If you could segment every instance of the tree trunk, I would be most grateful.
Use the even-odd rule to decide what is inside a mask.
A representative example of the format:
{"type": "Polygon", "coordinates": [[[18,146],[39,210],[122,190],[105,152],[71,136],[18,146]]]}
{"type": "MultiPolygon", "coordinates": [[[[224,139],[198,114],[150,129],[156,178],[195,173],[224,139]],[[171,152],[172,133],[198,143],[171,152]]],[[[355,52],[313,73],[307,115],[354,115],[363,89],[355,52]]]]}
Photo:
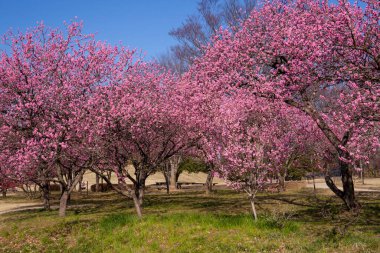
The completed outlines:
{"type": "Polygon", "coordinates": [[[69,194],[66,190],[64,190],[62,195],[60,199],[59,211],[59,215],[60,217],[64,217],[66,214],[67,205],[69,194]]]}
{"type": "Polygon", "coordinates": [[[348,168],[348,164],[347,167],[346,165],[347,169],[342,170],[342,178],[344,197],[344,201],[349,210],[354,209],[358,207],[358,204],[355,197],[354,185],[351,172],[348,168]]]}
{"type": "Polygon", "coordinates": [[[5,198],[6,198],[7,190],[2,190],[2,197],[5,198]]]}
{"type": "Polygon", "coordinates": [[[169,194],[170,188],[170,176],[165,172],[163,173],[164,175],[166,187],[166,191],[168,195],[169,194]]]}
{"type": "Polygon", "coordinates": [[[342,138],[338,138],[338,137],[330,127],[308,98],[304,92],[301,96],[304,105],[299,104],[293,100],[286,100],[285,102],[292,106],[296,107],[300,109],[310,116],[318,126],[319,128],[324,134],[329,141],[334,147],[337,151],[341,159],[339,159],[339,163],[341,174],[341,178],[343,186],[343,191],[336,187],[335,183],[334,183],[329,175],[325,176],[326,183],[331,190],[339,197],[343,200],[348,210],[353,210],[360,206],[359,205],[355,198],[354,186],[352,178],[352,173],[349,168],[349,164],[342,160],[350,160],[350,156],[348,152],[344,148],[350,139],[351,131],[345,132],[342,138]]]}
{"type": "Polygon", "coordinates": [[[361,171],[361,173],[360,171],[362,185],[366,184],[365,183],[364,180],[364,176],[363,167],[361,171]]]}
{"type": "Polygon", "coordinates": [[[62,217],[66,215],[66,211],[68,203],[69,200],[72,192],[83,176],[85,172],[85,170],[83,170],[79,172],[81,173],[73,174],[75,173],[70,173],[69,176],[66,181],[62,178],[64,178],[62,174],[58,174],[58,178],[60,179],[61,191],[60,203],[59,208],[59,216],[62,217]]]}
{"type": "Polygon", "coordinates": [[[83,176],[81,176],[80,180],[79,178],[78,187],[79,185],[78,190],[80,192],[82,192],[82,188],[83,176]]]}
{"type": "Polygon", "coordinates": [[[170,189],[171,191],[175,191],[177,188],[177,183],[176,176],[178,168],[178,163],[177,165],[176,161],[170,160],[170,189]]]}
{"type": "Polygon", "coordinates": [[[316,194],[316,190],[315,177],[314,166],[312,169],[312,174],[313,188],[313,193],[316,194]]]}
{"type": "MultiPolygon", "coordinates": [[[[167,194],[169,194],[170,188],[170,181],[171,171],[170,167],[171,169],[170,163],[169,161],[165,161],[163,164],[162,168],[162,172],[164,176],[166,189],[167,194]]],[[[160,187],[160,185],[157,186],[160,187]]]]}
{"type": "Polygon", "coordinates": [[[281,175],[281,173],[278,173],[279,190],[280,191],[284,191],[286,190],[285,183],[285,176],[281,175]]]}
{"type": "Polygon", "coordinates": [[[96,174],[96,184],[95,191],[98,192],[99,192],[99,178],[100,178],[98,174],[96,174]]]}
{"type": "Polygon", "coordinates": [[[136,182],[135,187],[135,194],[139,202],[140,206],[142,206],[143,202],[144,193],[145,191],[145,182],[146,178],[142,178],[142,177],[136,182]]]}
{"type": "Polygon", "coordinates": [[[349,167],[349,164],[346,163],[340,160],[339,165],[340,163],[341,178],[343,187],[343,191],[338,188],[332,180],[330,176],[327,175],[325,178],[326,183],[331,190],[339,197],[343,200],[348,210],[353,210],[360,206],[359,205],[355,197],[354,185],[352,177],[352,172],[349,167]]]}
{"type": "Polygon", "coordinates": [[[142,216],[142,214],[141,206],[139,200],[135,194],[136,193],[131,192],[132,197],[136,211],[139,218],[140,220],[142,216]]]}
{"type": "Polygon", "coordinates": [[[50,210],[50,194],[49,183],[45,183],[41,186],[43,202],[44,208],[46,211],[50,210]]]}
{"type": "Polygon", "coordinates": [[[112,171],[108,171],[107,174],[107,178],[110,182],[111,181],[112,173],[112,171]]]}
{"type": "MultiPolygon", "coordinates": [[[[136,191],[135,191],[128,186],[125,181],[124,181],[119,178],[118,179],[118,186],[116,187],[111,183],[110,179],[106,176],[99,174],[106,182],[111,188],[120,194],[124,196],[130,198],[131,196],[138,216],[140,219],[142,216],[142,209],[138,198],[136,195],[136,191]]],[[[99,172],[98,172],[94,170],[92,171],[94,172],[98,175],[99,172]]]]}
{"type": "Polygon", "coordinates": [[[250,199],[251,207],[253,216],[255,221],[257,220],[257,215],[255,206],[254,201],[254,197],[251,196],[250,199]]]}
{"type": "Polygon", "coordinates": [[[360,172],[362,184],[363,186],[365,184],[364,179],[364,167],[361,160],[360,161],[360,165],[361,171],[360,172]]]}
{"type": "Polygon", "coordinates": [[[144,191],[144,186],[139,189],[139,193],[138,198],[140,206],[143,205],[143,201],[145,190],[144,191]]]}
{"type": "Polygon", "coordinates": [[[211,171],[209,171],[207,177],[205,185],[206,194],[208,195],[212,193],[213,189],[213,172],[211,171]]]}

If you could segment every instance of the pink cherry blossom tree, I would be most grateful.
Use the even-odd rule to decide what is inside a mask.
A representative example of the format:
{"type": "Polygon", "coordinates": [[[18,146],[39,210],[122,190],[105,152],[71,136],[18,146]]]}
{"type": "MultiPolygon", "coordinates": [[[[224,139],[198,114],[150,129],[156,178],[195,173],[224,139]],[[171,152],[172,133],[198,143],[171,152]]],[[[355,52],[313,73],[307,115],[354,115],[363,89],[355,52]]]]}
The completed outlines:
{"type": "Polygon", "coordinates": [[[101,176],[101,171],[110,170],[115,172],[120,186],[127,190],[123,193],[117,186],[113,188],[122,194],[133,198],[137,212],[141,217],[141,210],[145,189],[145,184],[147,177],[156,172],[170,159],[179,152],[188,146],[191,138],[182,126],[183,122],[180,111],[181,103],[177,100],[176,89],[176,80],[173,75],[164,71],[161,67],[153,63],[147,63],[134,61],[123,74],[119,81],[105,87],[100,87],[90,103],[93,110],[94,131],[91,138],[97,147],[97,151],[101,158],[95,171],[101,176]],[[135,170],[133,175],[126,167],[131,162],[135,170]],[[127,185],[128,181],[132,181],[133,187],[127,185]]]}
{"type": "Polygon", "coordinates": [[[67,202],[71,193],[83,175],[86,169],[92,166],[94,159],[85,136],[87,132],[85,128],[88,117],[88,112],[85,107],[95,88],[113,81],[119,73],[120,66],[124,66],[125,55],[130,55],[122,50],[94,40],[93,35],[84,35],[81,31],[81,24],[75,22],[66,26],[66,32],[55,29],[46,28],[42,24],[35,28],[23,33],[16,34],[10,33],[6,36],[6,40],[10,45],[10,53],[3,52],[0,66],[1,70],[0,85],[2,104],[2,121],[6,130],[3,134],[18,137],[17,141],[10,144],[6,152],[2,152],[2,156],[9,154],[8,162],[17,174],[28,175],[44,189],[48,189],[48,182],[58,182],[61,187],[60,207],[59,212],[60,216],[65,216],[67,202]]]}
{"type": "Polygon", "coordinates": [[[298,0],[285,5],[280,1],[267,2],[261,8],[254,10],[238,32],[233,35],[227,31],[220,31],[206,53],[192,68],[193,80],[207,87],[218,87],[232,94],[236,90],[243,90],[255,97],[265,98],[269,101],[277,100],[296,109],[307,118],[310,123],[315,124],[338,155],[339,168],[342,176],[343,189],[339,189],[326,173],[326,183],[333,192],[344,201],[348,209],[358,208],[352,177],[352,165],[358,157],[365,155],[360,152],[360,142],[369,143],[374,151],[380,146],[376,133],[379,126],[379,54],[380,50],[379,1],[367,0],[365,9],[341,0],[337,6],[326,1],[298,0]]]}

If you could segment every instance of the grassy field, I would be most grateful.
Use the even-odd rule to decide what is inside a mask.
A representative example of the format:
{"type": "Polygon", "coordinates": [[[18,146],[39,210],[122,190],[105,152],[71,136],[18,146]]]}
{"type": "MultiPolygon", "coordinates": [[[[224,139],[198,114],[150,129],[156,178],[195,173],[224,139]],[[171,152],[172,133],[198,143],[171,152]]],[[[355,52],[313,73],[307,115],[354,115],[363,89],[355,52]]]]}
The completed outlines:
{"type": "MultiPolygon", "coordinates": [[[[201,191],[192,190],[173,193],[169,195],[161,193],[152,193],[147,196],[144,205],[144,216],[142,220],[137,219],[131,202],[113,193],[92,193],[88,196],[75,193],[70,204],[83,206],[70,208],[67,218],[57,218],[57,211],[48,212],[37,210],[24,211],[0,215],[0,252],[7,252],[216,252],[380,252],[380,194],[360,193],[359,197],[363,207],[358,216],[342,211],[342,205],[334,197],[327,195],[327,191],[320,190],[316,198],[310,189],[290,190],[284,193],[262,194],[258,195],[258,205],[259,221],[254,222],[249,212],[249,204],[244,194],[219,188],[214,195],[207,196],[201,191]]],[[[10,197],[9,201],[19,201],[17,197],[10,197]]]]}

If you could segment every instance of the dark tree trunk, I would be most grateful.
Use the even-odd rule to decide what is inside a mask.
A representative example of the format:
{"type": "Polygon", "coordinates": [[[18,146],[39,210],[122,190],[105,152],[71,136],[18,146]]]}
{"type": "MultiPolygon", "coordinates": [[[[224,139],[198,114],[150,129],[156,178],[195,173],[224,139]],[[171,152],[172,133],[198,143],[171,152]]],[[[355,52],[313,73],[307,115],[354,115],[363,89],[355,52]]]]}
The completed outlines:
{"type": "Polygon", "coordinates": [[[166,189],[167,194],[169,194],[170,190],[170,185],[171,167],[169,161],[165,161],[163,164],[163,167],[162,172],[164,176],[165,181],[166,189]]]}
{"type": "Polygon", "coordinates": [[[166,190],[167,194],[169,194],[170,188],[170,176],[165,172],[164,171],[164,175],[166,186],[166,190]]]}
{"type": "Polygon", "coordinates": [[[107,173],[107,178],[110,182],[111,181],[112,173],[113,172],[109,171],[107,173]]]}
{"type": "Polygon", "coordinates": [[[292,106],[299,108],[307,114],[312,118],[329,141],[334,147],[337,151],[340,157],[339,161],[339,165],[341,174],[341,178],[343,186],[343,191],[338,188],[333,181],[330,176],[327,175],[325,178],[326,183],[331,190],[339,197],[343,200],[348,210],[354,210],[359,207],[359,203],[357,202],[355,197],[354,186],[352,178],[352,173],[349,167],[349,164],[344,160],[350,160],[350,154],[344,149],[350,139],[351,131],[349,130],[345,132],[342,138],[339,138],[330,127],[318,111],[311,102],[305,93],[302,93],[301,96],[304,104],[300,104],[293,100],[285,100],[285,102],[292,106]]]}
{"type": "Polygon", "coordinates": [[[46,211],[50,210],[50,194],[49,183],[45,183],[41,185],[42,195],[44,208],[46,211]]]}
{"type": "Polygon", "coordinates": [[[339,163],[340,167],[341,177],[343,187],[343,191],[338,188],[333,181],[330,176],[327,175],[325,178],[326,183],[331,190],[339,197],[343,200],[348,210],[353,210],[359,207],[359,205],[355,197],[354,185],[352,177],[352,172],[350,168],[348,163],[345,162],[340,160],[339,163]]]}
{"type": "Polygon", "coordinates": [[[2,190],[2,197],[5,198],[6,198],[7,190],[2,190]]]}
{"type": "Polygon", "coordinates": [[[213,172],[211,171],[209,171],[206,179],[205,187],[206,193],[207,195],[212,193],[213,189],[213,172]]]}

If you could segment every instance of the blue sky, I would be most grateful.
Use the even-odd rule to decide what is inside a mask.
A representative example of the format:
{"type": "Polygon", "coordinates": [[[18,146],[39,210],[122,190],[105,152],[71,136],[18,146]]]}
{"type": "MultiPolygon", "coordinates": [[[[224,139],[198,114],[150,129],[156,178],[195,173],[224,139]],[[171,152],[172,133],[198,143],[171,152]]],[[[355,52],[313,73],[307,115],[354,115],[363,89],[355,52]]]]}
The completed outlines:
{"type": "MultiPolygon", "coordinates": [[[[119,42],[134,49],[143,50],[148,60],[157,57],[169,50],[170,46],[176,44],[176,41],[171,37],[168,34],[171,29],[178,26],[185,21],[187,16],[197,12],[197,4],[198,0],[0,0],[0,34],[3,34],[10,29],[24,31],[28,28],[35,26],[40,21],[44,21],[45,25],[52,27],[59,27],[63,26],[63,21],[69,21],[75,18],[84,22],[84,29],[85,33],[95,33],[97,39],[106,41],[112,44],[119,44],[119,42]]],[[[0,44],[0,49],[5,47],[0,44]]],[[[332,3],[338,0],[331,0],[332,3]]]]}
{"type": "Polygon", "coordinates": [[[177,42],[167,34],[169,31],[183,22],[188,15],[196,13],[197,5],[198,0],[95,0],[0,0],[0,34],[3,34],[10,29],[24,31],[28,28],[35,26],[38,21],[44,21],[45,25],[52,27],[59,27],[63,25],[63,21],[68,21],[72,20],[76,17],[84,22],[84,31],[87,33],[96,33],[96,38],[114,44],[121,42],[131,48],[135,48],[143,50],[148,58],[156,57],[168,50],[170,46],[177,42]]]}

